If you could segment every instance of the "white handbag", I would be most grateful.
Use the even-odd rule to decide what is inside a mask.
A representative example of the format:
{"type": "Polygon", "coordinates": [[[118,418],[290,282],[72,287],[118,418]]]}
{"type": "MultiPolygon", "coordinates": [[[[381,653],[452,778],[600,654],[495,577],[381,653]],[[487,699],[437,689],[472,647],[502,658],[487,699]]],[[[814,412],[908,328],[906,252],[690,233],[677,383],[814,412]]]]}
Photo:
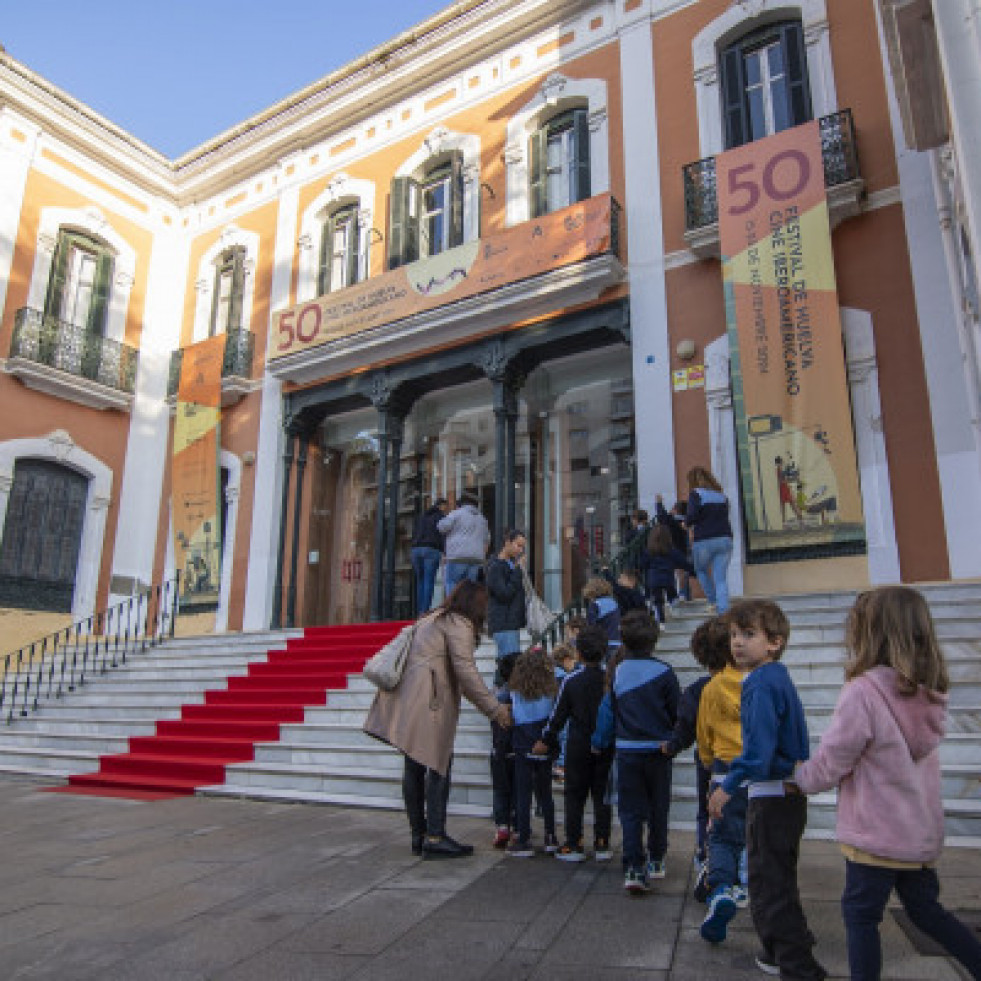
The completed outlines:
{"type": "Polygon", "coordinates": [[[365,678],[383,691],[390,691],[395,689],[401,681],[414,636],[417,622],[405,627],[366,662],[362,673],[365,678]]]}
{"type": "Polygon", "coordinates": [[[536,592],[526,569],[522,568],[522,573],[524,585],[525,597],[526,627],[533,636],[540,637],[546,630],[554,618],[554,614],[536,592]]]}

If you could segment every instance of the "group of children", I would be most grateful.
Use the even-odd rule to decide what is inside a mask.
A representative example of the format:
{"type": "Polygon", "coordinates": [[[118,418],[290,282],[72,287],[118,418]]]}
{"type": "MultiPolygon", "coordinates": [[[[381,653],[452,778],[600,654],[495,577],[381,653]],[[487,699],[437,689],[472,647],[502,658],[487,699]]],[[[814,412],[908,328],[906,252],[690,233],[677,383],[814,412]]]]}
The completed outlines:
{"type": "Polygon", "coordinates": [[[593,802],[595,859],[611,859],[610,774],[614,769],[626,891],[643,895],[665,872],[673,758],[695,742],[698,797],[696,897],[708,904],[700,935],[712,944],[725,941],[729,921],[747,904],[761,945],[756,964],[766,973],[794,979],[822,979],[827,973],[816,959],[797,884],[797,860],[807,817],[806,794],[838,787],[838,837],[846,858],[846,886],[842,901],[852,979],[877,979],[882,971],[878,924],[894,887],[911,921],[981,979],[981,944],[971,931],[941,906],[935,864],[944,841],[938,748],[944,731],[948,677],[926,602],[914,589],[889,587],[860,595],[847,620],[845,684],[833,717],[812,758],[803,707],[783,658],[791,628],[779,605],[763,599],[745,600],[699,626],[692,638],[692,655],[709,672],[682,692],[672,666],[653,655],[659,626],[645,610],[630,610],[619,619],[619,645],[612,648],[604,625],[584,625],[574,639],[579,664],[557,681],[552,659],[539,647],[518,657],[502,694],[512,706],[513,797],[508,812],[498,811],[499,840],[511,857],[531,857],[531,803],[537,799],[545,824],[545,850],[568,862],[584,862],[583,817],[587,800],[593,802]],[[565,835],[559,844],[552,795],[552,767],[564,735],[565,835]]]}

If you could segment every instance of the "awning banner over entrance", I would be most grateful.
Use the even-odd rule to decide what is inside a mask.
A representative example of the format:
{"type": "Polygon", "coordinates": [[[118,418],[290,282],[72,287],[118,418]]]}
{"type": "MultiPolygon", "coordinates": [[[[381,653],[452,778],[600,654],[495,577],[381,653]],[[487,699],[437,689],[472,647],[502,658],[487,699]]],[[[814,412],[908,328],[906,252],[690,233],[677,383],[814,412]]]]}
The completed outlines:
{"type": "Polygon", "coordinates": [[[616,205],[610,194],[602,194],[549,214],[390,271],[279,312],[274,315],[266,360],[272,361],[344,337],[524,280],[586,259],[616,251],[616,205]]]}
{"type": "Polygon", "coordinates": [[[172,506],[175,564],[182,574],[181,602],[193,605],[209,605],[219,600],[221,541],[219,487],[219,471],[221,395],[221,379],[226,337],[218,335],[184,349],[175,418],[172,470],[172,506]]]}
{"type": "Polygon", "coordinates": [[[719,218],[727,328],[730,342],[733,394],[750,561],[863,549],[864,530],[848,391],[818,122],[812,122],[723,153],[717,159],[719,218]]]}

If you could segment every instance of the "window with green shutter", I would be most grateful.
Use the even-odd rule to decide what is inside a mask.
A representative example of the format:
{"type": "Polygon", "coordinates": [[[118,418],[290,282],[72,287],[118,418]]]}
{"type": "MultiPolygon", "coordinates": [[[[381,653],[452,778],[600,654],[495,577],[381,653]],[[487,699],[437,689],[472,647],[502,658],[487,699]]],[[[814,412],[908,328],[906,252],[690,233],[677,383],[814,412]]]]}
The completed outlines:
{"type": "Polygon", "coordinates": [[[744,36],[721,52],[720,67],[726,149],[736,147],[809,121],[812,117],[812,111],[802,24],[799,20],[766,25],[744,36]]]}
{"type": "Polygon", "coordinates": [[[532,218],[555,211],[589,197],[591,193],[588,113],[584,107],[565,111],[549,119],[529,137],[529,192],[530,214],[532,218]]]}
{"type": "Polygon", "coordinates": [[[242,319],[245,282],[245,270],[246,250],[244,246],[235,246],[222,252],[217,258],[209,332],[209,337],[243,328],[242,319]]]}
{"type": "Polygon", "coordinates": [[[331,213],[324,219],[321,236],[317,286],[318,296],[326,294],[357,282],[360,278],[359,223],[359,210],[357,205],[348,205],[331,213]]]}
{"type": "Polygon", "coordinates": [[[72,229],[60,229],[53,257],[44,310],[45,318],[71,325],[100,336],[105,334],[111,295],[114,264],[114,253],[103,243],[88,235],[72,229]]]}

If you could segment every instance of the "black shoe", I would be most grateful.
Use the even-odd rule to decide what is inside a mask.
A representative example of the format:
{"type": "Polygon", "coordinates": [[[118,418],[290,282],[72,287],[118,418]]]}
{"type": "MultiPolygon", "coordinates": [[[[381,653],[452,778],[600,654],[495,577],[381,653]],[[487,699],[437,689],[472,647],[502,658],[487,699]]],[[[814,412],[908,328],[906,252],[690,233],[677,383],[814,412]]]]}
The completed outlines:
{"type": "Polygon", "coordinates": [[[411,851],[414,856],[421,856],[423,852],[423,845],[424,837],[413,835],[411,842],[411,851]]]}
{"type": "Polygon", "coordinates": [[[422,841],[422,853],[424,858],[455,858],[466,857],[473,854],[473,847],[469,845],[462,845],[446,835],[437,838],[427,837],[422,841]]]}

